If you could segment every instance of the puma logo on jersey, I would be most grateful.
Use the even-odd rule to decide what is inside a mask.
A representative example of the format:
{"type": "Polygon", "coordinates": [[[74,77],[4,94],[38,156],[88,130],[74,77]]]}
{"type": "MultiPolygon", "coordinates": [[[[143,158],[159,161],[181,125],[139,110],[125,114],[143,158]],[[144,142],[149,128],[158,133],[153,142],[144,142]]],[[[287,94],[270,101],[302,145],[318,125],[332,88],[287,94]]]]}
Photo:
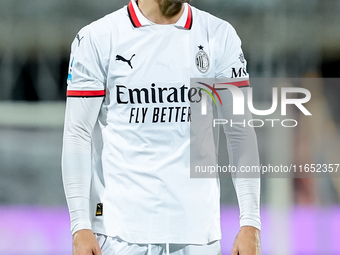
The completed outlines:
{"type": "Polygon", "coordinates": [[[80,45],[81,41],[84,37],[84,35],[81,39],[78,33],[76,37],[78,41],[78,48],[80,45]]]}
{"type": "Polygon", "coordinates": [[[131,60],[127,60],[123,57],[119,55],[116,56],[116,60],[120,61],[125,62],[131,67],[132,70],[133,68],[131,62],[132,58],[136,55],[134,53],[131,58],[129,59],[131,60]]]}

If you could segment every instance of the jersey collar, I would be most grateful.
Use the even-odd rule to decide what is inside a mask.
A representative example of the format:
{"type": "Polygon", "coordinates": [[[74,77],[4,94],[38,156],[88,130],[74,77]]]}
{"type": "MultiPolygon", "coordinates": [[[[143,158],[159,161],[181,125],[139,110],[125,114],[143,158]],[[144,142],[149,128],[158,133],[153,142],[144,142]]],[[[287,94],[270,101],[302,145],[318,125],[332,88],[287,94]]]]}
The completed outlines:
{"type": "MultiPolygon", "coordinates": [[[[134,27],[138,28],[144,26],[153,25],[155,24],[150,21],[142,14],[137,5],[136,0],[131,0],[127,8],[129,17],[134,27]]],[[[192,26],[193,22],[193,18],[192,9],[189,4],[185,3],[185,8],[183,13],[180,19],[174,24],[175,26],[190,30],[192,26]]]]}

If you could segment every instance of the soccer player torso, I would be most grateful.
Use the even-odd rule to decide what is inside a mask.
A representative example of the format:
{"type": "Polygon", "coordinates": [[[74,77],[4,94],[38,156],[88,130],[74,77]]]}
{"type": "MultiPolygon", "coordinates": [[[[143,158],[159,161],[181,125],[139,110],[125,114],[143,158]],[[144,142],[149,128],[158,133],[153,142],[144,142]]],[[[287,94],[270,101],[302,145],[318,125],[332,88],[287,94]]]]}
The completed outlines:
{"type": "Polygon", "coordinates": [[[222,75],[231,77],[233,68],[246,68],[243,62],[234,57],[228,62],[225,56],[240,55],[240,51],[229,53],[224,47],[227,40],[238,42],[238,37],[233,38],[228,32],[230,25],[186,4],[183,15],[175,25],[154,25],[142,15],[135,2],[131,1],[128,6],[93,23],[80,31],[73,45],[70,67],[68,96],[105,96],[92,139],[93,163],[93,173],[90,207],[94,232],[120,237],[125,241],[139,243],[208,243],[221,238],[219,222],[219,185],[217,179],[190,179],[190,140],[191,104],[193,99],[199,101],[199,92],[190,89],[190,78],[213,78],[222,75]]]}

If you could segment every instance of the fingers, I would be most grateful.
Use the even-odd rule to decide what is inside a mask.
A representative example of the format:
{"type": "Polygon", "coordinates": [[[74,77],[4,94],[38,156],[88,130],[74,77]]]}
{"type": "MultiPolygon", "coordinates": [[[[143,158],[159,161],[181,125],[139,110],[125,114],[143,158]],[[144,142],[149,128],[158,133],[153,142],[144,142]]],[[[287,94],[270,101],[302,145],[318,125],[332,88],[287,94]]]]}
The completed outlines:
{"type": "Polygon", "coordinates": [[[232,255],[239,255],[238,242],[239,233],[235,238],[232,249],[231,254],[232,255]]]}
{"type": "Polygon", "coordinates": [[[237,247],[234,245],[231,252],[231,255],[239,255],[239,251],[237,247]]]}
{"type": "Polygon", "coordinates": [[[102,255],[101,250],[97,241],[96,244],[94,248],[93,249],[93,255],[102,255]]]}

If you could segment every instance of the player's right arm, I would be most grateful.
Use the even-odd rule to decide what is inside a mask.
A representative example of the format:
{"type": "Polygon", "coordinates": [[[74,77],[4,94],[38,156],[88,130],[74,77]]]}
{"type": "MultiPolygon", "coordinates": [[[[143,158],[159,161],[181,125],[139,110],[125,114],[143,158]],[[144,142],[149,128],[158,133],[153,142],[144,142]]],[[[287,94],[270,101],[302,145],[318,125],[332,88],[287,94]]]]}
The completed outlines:
{"type": "Polygon", "coordinates": [[[89,205],[91,178],[91,134],[97,119],[102,102],[102,98],[68,98],[65,117],[64,132],[62,162],[63,183],[71,220],[71,229],[73,236],[73,255],[100,255],[100,249],[97,241],[91,229],[89,209],[89,205]]]}
{"type": "Polygon", "coordinates": [[[73,42],[69,69],[67,97],[64,128],[62,159],[62,172],[64,189],[69,210],[71,225],[71,230],[73,237],[73,255],[100,255],[101,253],[99,245],[91,229],[90,212],[89,207],[91,179],[91,159],[92,135],[94,127],[97,121],[105,93],[105,69],[103,66],[98,40],[92,33],[89,27],[85,27],[79,33],[73,42]]]}

